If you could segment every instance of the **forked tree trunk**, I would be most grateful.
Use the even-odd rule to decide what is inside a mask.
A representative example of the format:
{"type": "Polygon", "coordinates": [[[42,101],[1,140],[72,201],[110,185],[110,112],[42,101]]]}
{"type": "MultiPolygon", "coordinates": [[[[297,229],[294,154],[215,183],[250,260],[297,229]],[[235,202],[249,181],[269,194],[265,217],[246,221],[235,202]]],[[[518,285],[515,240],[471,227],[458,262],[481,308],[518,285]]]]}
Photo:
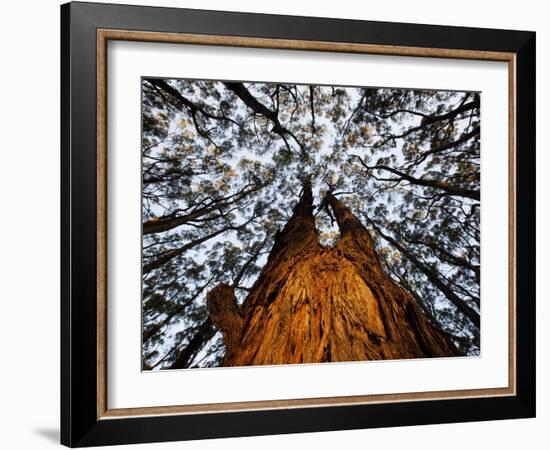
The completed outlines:
{"type": "Polygon", "coordinates": [[[422,313],[411,295],[393,281],[383,270],[368,231],[345,204],[330,194],[326,198],[339,226],[341,236],[337,245],[328,249],[320,245],[313,215],[313,198],[310,183],[305,183],[301,197],[284,229],[277,236],[267,262],[242,306],[237,305],[233,289],[224,283],[210,291],[207,298],[211,321],[222,331],[226,348],[224,366],[260,365],[417,358],[455,355],[455,349],[445,336],[432,325],[422,313]]]}

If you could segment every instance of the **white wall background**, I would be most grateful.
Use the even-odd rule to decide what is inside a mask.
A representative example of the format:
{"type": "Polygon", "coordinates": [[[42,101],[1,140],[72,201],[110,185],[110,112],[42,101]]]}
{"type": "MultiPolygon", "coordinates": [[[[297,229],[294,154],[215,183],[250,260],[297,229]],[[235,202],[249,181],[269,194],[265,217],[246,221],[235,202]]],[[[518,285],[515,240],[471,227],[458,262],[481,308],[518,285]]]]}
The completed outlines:
{"type": "MultiPolygon", "coordinates": [[[[0,447],[12,449],[40,449],[57,445],[59,414],[59,107],[59,0],[28,0],[23,2],[4,2],[1,15],[0,128],[2,134],[0,168],[1,199],[0,244],[1,301],[0,336],[3,369],[0,377],[0,447]]],[[[541,285],[538,289],[538,419],[369,430],[231,439],[133,446],[125,448],[192,449],[244,449],[388,447],[392,448],[461,450],[467,447],[484,448],[515,449],[527,446],[534,449],[548,448],[550,422],[549,355],[550,327],[543,325],[550,311],[541,285]]],[[[537,31],[537,126],[540,131],[550,119],[545,103],[550,100],[548,84],[543,81],[549,79],[550,30],[547,23],[548,15],[543,2],[533,0],[490,2],[470,0],[447,4],[439,0],[358,2],[353,0],[333,0],[260,2],[256,0],[231,0],[147,1],[133,0],[127,2],[137,4],[361,19],[532,30],[537,31]]],[[[537,273],[541,280],[550,268],[546,254],[550,251],[548,234],[544,232],[550,218],[545,206],[545,197],[549,194],[543,170],[550,165],[550,155],[538,138],[538,216],[537,273]]]]}

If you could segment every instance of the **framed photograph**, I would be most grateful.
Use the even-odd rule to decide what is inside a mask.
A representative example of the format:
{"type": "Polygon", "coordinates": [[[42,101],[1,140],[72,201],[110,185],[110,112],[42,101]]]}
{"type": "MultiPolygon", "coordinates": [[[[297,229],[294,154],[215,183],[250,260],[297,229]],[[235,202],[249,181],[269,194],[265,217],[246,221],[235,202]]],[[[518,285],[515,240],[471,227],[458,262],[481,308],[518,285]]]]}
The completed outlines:
{"type": "Polygon", "coordinates": [[[535,416],[535,33],[530,32],[70,2],[61,7],[62,221],[62,356],[61,441],[71,447],[531,417],[535,416]]]}

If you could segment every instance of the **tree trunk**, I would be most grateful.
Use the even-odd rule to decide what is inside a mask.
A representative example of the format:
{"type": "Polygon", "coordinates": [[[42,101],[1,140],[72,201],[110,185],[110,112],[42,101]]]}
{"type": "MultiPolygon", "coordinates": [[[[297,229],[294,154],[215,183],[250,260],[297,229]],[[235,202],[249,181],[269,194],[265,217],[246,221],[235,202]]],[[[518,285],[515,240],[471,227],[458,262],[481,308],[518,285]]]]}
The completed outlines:
{"type": "Polygon", "coordinates": [[[222,331],[226,347],[224,366],[261,365],[395,359],[453,356],[457,353],[452,344],[422,313],[412,296],[392,280],[384,271],[378,259],[370,234],[346,205],[330,194],[325,199],[336,219],[341,235],[338,244],[330,248],[323,247],[319,242],[313,214],[313,199],[311,185],[305,182],[301,197],[284,229],[278,234],[266,264],[243,304],[238,307],[232,288],[226,285],[219,285],[208,294],[208,307],[213,324],[222,331]]]}

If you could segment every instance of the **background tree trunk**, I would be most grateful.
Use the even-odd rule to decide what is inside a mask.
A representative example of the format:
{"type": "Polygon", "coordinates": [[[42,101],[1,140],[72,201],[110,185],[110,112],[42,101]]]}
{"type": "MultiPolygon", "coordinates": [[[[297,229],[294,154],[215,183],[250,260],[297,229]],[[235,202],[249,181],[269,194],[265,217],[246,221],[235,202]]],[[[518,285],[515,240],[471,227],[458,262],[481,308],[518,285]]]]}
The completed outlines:
{"type": "Polygon", "coordinates": [[[306,363],[454,356],[457,352],[448,339],[423,314],[412,296],[392,280],[383,270],[368,231],[345,204],[329,193],[325,200],[335,216],[341,235],[337,245],[328,249],[320,245],[313,217],[313,197],[310,182],[305,182],[301,197],[284,229],[277,236],[267,262],[244,303],[238,307],[232,288],[226,285],[219,285],[208,294],[208,307],[213,324],[222,332],[227,348],[224,360],[224,366],[306,363]]]}

